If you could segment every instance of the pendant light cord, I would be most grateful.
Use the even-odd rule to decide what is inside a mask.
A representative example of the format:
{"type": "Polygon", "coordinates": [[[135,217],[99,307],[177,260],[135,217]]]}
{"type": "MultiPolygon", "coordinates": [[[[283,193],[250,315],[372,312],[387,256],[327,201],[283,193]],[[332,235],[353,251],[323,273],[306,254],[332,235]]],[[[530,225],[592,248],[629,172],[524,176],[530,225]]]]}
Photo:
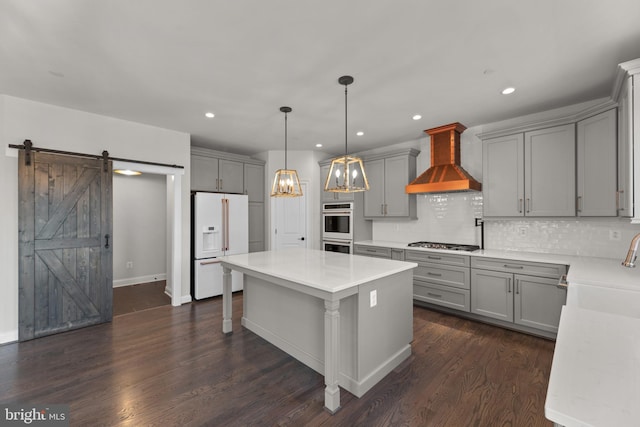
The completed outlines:
{"type": "Polygon", "coordinates": [[[287,114],[285,111],[285,171],[287,168],[287,114]]]}
{"type": "MultiPolygon", "coordinates": [[[[348,153],[347,144],[348,132],[347,127],[348,123],[347,102],[347,90],[348,86],[346,84],[345,87],[345,161],[348,153]]],[[[346,168],[346,164],[345,162],[345,166],[346,168]]]]}

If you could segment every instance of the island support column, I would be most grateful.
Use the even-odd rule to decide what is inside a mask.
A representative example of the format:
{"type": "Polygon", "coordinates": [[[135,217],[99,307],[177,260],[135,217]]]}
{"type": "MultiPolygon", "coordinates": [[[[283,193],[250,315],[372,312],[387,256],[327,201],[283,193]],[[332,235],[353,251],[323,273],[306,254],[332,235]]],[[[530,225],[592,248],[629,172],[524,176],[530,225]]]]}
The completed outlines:
{"type": "Polygon", "coordinates": [[[324,300],[325,310],[324,332],[325,350],[325,371],[324,375],[325,379],[325,408],[332,414],[338,411],[340,407],[340,390],[338,385],[339,363],[339,336],[340,318],[339,311],[340,301],[324,300]]]}
{"type": "Polygon", "coordinates": [[[232,334],[232,280],[231,269],[227,267],[223,267],[223,317],[222,332],[226,334],[232,334]]]}

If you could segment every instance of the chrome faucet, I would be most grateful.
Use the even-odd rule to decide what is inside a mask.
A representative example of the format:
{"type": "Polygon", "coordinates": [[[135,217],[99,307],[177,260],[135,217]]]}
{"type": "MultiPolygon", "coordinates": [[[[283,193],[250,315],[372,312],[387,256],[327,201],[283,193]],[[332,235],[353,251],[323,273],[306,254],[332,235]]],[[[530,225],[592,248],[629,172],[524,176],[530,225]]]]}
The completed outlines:
{"type": "Polygon", "coordinates": [[[637,257],[637,253],[640,242],[640,233],[636,234],[631,241],[629,250],[625,260],[622,263],[623,266],[631,268],[635,266],[635,261],[637,257]]]}

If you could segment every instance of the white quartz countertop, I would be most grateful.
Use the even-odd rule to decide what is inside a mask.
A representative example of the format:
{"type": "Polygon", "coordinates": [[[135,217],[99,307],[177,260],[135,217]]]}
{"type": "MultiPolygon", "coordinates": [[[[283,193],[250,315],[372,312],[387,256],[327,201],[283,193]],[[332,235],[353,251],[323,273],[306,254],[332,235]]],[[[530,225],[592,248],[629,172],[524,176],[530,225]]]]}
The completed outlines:
{"type": "Polygon", "coordinates": [[[274,251],[256,252],[222,257],[221,261],[230,265],[275,277],[331,293],[339,292],[368,282],[417,267],[416,263],[375,258],[310,249],[292,248],[274,251]]]}
{"type": "Polygon", "coordinates": [[[563,306],[562,314],[554,354],[545,407],[545,416],[554,422],[568,427],[579,426],[638,426],[640,421],[640,319],[578,308],[571,306],[563,306]]]}
{"type": "Polygon", "coordinates": [[[470,252],[408,247],[407,243],[372,240],[355,242],[355,244],[384,247],[389,247],[399,249],[458,254],[476,257],[485,257],[556,264],[560,264],[570,266],[566,281],[570,284],[575,283],[588,285],[603,286],[640,290],[640,268],[631,268],[623,267],[621,263],[625,254],[621,254],[621,259],[586,257],[559,254],[487,249],[470,252]]]}

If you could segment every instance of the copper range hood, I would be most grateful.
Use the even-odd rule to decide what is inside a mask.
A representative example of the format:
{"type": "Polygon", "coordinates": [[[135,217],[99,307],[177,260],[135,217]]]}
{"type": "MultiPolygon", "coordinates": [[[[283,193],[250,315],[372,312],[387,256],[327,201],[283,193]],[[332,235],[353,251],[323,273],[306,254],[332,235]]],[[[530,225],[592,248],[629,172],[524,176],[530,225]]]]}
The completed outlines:
{"type": "Polygon", "coordinates": [[[457,122],[424,131],[431,136],[431,167],[406,186],[405,192],[409,194],[416,193],[433,193],[475,191],[481,191],[482,185],[460,166],[460,134],[467,128],[463,125],[457,122]]]}

